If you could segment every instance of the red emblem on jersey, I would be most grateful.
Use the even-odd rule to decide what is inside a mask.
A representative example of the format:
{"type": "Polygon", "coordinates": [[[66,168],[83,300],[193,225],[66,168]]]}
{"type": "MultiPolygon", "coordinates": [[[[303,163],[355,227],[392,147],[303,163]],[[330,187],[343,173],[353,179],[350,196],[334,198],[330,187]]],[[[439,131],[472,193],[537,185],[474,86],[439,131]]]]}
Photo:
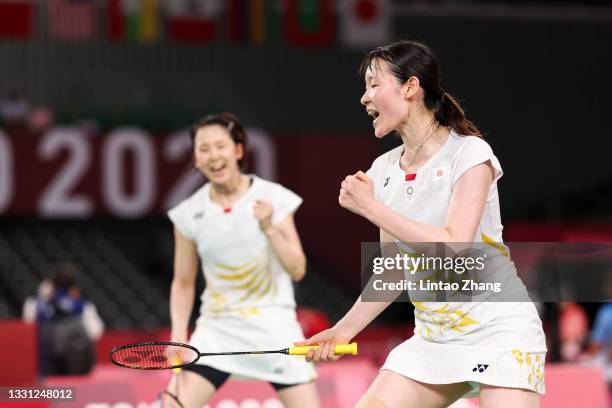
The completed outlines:
{"type": "Polygon", "coordinates": [[[405,177],[405,181],[412,181],[416,179],[417,174],[416,173],[412,173],[410,174],[406,174],[405,177]]]}
{"type": "Polygon", "coordinates": [[[436,174],[437,177],[441,177],[443,174],[443,170],[441,169],[439,169],[436,174]]]}

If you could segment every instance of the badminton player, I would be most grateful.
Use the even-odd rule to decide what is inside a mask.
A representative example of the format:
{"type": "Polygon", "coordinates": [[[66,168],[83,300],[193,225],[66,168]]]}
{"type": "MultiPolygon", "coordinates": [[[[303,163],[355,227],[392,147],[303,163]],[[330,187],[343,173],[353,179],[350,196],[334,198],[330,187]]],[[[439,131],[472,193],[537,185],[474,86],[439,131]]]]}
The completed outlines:
{"type": "MultiPolygon", "coordinates": [[[[440,85],[438,64],[431,50],[419,42],[401,41],[371,51],[362,63],[361,71],[365,79],[365,92],[360,101],[372,118],[375,136],[379,139],[394,131],[401,137],[402,145],[376,158],[367,174],[360,171],[342,181],[339,198],[340,206],[366,218],[380,228],[382,242],[467,242],[503,243],[497,184],[502,174],[500,163],[475,126],[467,120],[461,107],[440,85]]],[[[415,301],[415,335],[392,350],[377,377],[359,403],[357,407],[414,407],[423,408],[447,406],[470,391],[479,392],[481,407],[538,407],[544,388],[543,375],[546,347],[541,322],[534,306],[531,302],[439,303],[415,301]]],[[[348,342],[388,306],[389,302],[365,302],[361,297],[353,307],[333,328],[320,333],[297,345],[321,344],[321,348],[306,355],[308,360],[322,361],[338,359],[331,351],[334,344],[348,342]]]]}
{"type": "MultiPolygon", "coordinates": [[[[303,333],[296,319],[292,281],[299,281],[304,277],[306,261],[292,216],[303,201],[298,195],[280,185],[240,171],[245,152],[246,133],[238,119],[229,112],[205,117],[191,129],[195,167],[209,180],[207,184],[167,213],[174,224],[175,244],[174,275],[170,297],[172,341],[188,342],[202,352],[214,352],[284,348],[303,333]],[[202,305],[194,333],[188,338],[188,322],[193,307],[199,258],[207,287],[201,295],[202,305]]],[[[225,356],[203,357],[194,365],[183,369],[178,377],[181,403],[187,408],[203,406],[230,375],[270,382],[286,407],[319,407],[319,401],[314,381],[316,374],[312,365],[300,357],[272,354],[252,356],[225,356]]],[[[175,389],[175,384],[170,383],[168,391],[175,389]]]]}

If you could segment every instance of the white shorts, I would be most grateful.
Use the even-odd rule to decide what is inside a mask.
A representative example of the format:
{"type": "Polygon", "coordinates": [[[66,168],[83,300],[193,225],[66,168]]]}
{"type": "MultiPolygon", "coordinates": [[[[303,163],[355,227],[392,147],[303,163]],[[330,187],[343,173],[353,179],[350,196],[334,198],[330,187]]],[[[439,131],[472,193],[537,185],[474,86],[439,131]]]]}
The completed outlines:
{"type": "Polygon", "coordinates": [[[546,350],[546,344],[541,322],[533,303],[517,303],[515,307],[475,330],[446,342],[435,342],[426,340],[416,334],[392,350],[382,368],[421,382],[431,384],[446,384],[464,382],[469,382],[473,388],[469,395],[478,394],[480,383],[496,386],[528,389],[544,395],[544,365],[546,350]]]}
{"type": "MultiPolygon", "coordinates": [[[[258,315],[242,316],[230,316],[214,317],[204,316],[199,318],[195,330],[190,339],[190,343],[202,352],[249,351],[282,349],[293,346],[293,342],[303,340],[304,336],[296,318],[294,309],[279,307],[261,307],[258,315]]],[[[231,374],[233,378],[255,379],[283,384],[294,384],[310,382],[316,379],[316,372],[312,363],[306,363],[303,356],[291,356],[283,354],[268,354],[262,355],[218,356],[201,357],[196,364],[206,365],[231,374]]]]}

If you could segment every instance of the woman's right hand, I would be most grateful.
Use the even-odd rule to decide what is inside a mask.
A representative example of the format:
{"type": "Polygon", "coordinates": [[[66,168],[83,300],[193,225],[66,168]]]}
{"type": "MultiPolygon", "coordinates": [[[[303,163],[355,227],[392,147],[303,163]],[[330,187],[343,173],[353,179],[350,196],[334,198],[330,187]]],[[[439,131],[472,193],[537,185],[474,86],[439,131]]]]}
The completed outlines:
{"type": "Polygon", "coordinates": [[[336,361],[343,356],[341,355],[336,355],[334,351],[336,344],[348,344],[352,337],[345,334],[341,333],[335,327],[323,331],[303,341],[294,343],[295,346],[303,346],[318,345],[318,348],[309,350],[305,357],[308,362],[312,361],[316,362],[323,361],[336,361]]]}
{"type": "MultiPolygon", "coordinates": [[[[186,349],[182,347],[177,347],[171,346],[166,349],[166,356],[170,361],[173,365],[189,363],[190,359],[189,358],[191,354],[186,349]]],[[[188,344],[187,336],[183,335],[172,335],[169,341],[176,343],[188,344]]]]}

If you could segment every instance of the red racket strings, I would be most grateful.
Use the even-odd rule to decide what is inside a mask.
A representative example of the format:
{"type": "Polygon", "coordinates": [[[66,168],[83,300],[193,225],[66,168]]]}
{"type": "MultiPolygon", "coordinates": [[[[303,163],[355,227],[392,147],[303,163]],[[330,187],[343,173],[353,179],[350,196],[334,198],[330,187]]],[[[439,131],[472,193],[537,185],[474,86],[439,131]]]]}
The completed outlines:
{"type": "Polygon", "coordinates": [[[128,368],[141,369],[167,369],[185,365],[190,363],[198,358],[198,354],[194,351],[188,348],[174,345],[150,344],[146,345],[142,344],[114,351],[112,358],[118,364],[128,368]]]}

